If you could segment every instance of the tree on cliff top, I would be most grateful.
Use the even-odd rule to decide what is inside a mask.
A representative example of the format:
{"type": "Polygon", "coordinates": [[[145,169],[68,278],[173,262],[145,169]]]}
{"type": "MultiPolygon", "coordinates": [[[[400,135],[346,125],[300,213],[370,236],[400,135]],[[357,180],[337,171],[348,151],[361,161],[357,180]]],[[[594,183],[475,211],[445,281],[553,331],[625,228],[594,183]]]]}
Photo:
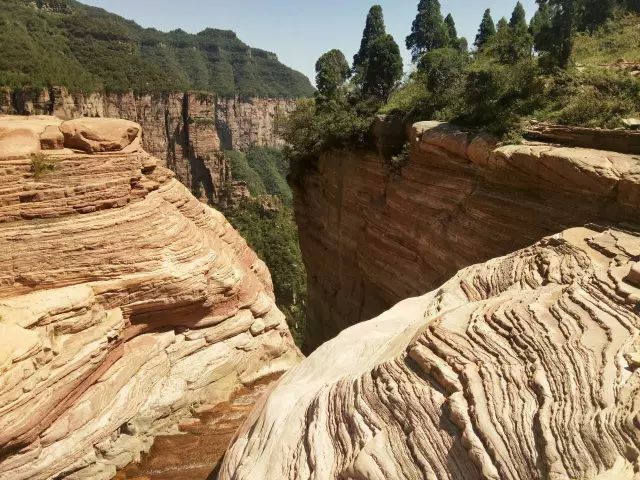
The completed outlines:
{"type": "Polygon", "coordinates": [[[386,101],[392,90],[401,79],[403,70],[403,63],[399,47],[392,36],[388,34],[379,37],[372,42],[369,51],[369,56],[363,86],[363,94],[367,96],[372,96],[378,99],[386,101]]]}
{"type": "Polygon", "coordinates": [[[335,96],[339,89],[345,82],[350,74],[350,68],[343,53],[337,49],[332,49],[320,57],[316,63],[316,85],[318,90],[317,95],[319,99],[325,98],[330,98],[335,96]]]}
{"type": "Polygon", "coordinates": [[[512,29],[521,31],[522,30],[526,31],[528,28],[525,9],[520,1],[518,1],[515,7],[510,20],[509,25],[512,29]]]}
{"type": "Polygon", "coordinates": [[[487,43],[496,33],[496,29],[495,24],[492,18],[490,9],[486,9],[484,13],[474,45],[476,46],[478,50],[482,50],[482,49],[487,43]]]}
{"type": "Polygon", "coordinates": [[[444,21],[442,16],[440,2],[437,0],[420,0],[418,7],[418,13],[412,24],[412,32],[406,39],[406,46],[412,53],[412,60],[415,62],[425,53],[432,50],[446,47],[450,43],[448,28],[444,21]]]}
{"type": "Polygon", "coordinates": [[[353,73],[361,76],[366,66],[369,55],[369,50],[372,43],[378,38],[386,34],[386,32],[382,8],[380,5],[375,5],[369,9],[359,51],[355,54],[353,61],[353,73]]]}

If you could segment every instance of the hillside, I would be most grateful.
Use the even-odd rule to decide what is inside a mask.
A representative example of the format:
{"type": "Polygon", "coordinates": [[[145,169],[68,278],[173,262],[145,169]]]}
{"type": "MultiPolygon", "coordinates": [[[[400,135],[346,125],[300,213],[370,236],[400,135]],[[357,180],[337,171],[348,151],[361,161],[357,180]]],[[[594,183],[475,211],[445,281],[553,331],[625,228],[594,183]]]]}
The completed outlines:
{"type": "Polygon", "coordinates": [[[232,31],[206,29],[196,35],[177,30],[167,33],[151,28],[143,28],[135,23],[99,8],[87,6],[73,0],[0,0],[0,85],[13,88],[30,87],[63,86],[76,93],[103,90],[118,92],[130,90],[147,93],[190,90],[211,92],[223,96],[234,95],[272,97],[299,97],[313,94],[313,88],[306,77],[279,62],[276,54],[247,46],[232,31]]]}

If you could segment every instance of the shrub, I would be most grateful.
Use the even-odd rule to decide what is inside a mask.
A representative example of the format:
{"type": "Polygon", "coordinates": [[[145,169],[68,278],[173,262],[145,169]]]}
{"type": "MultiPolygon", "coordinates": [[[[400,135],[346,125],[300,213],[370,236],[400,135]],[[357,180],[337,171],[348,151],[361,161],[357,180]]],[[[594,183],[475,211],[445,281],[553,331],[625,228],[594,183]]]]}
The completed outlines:
{"type": "Polygon", "coordinates": [[[41,153],[36,154],[32,154],[31,159],[31,169],[33,176],[35,180],[39,180],[56,169],[56,165],[54,161],[49,157],[41,153]]]}

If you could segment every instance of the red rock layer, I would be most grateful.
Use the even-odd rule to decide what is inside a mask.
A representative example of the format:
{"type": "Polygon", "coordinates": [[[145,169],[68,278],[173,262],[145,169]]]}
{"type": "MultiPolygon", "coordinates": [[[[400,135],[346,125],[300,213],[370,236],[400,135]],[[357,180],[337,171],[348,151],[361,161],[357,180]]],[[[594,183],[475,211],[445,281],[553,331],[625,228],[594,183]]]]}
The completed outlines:
{"type": "Polygon", "coordinates": [[[415,125],[411,134],[411,154],[407,165],[394,172],[376,153],[338,151],[322,156],[314,169],[306,173],[295,192],[296,215],[300,231],[302,251],[307,268],[310,312],[308,339],[312,349],[348,326],[376,315],[402,299],[421,294],[439,285],[461,268],[499,256],[531,244],[543,237],[570,227],[594,222],[602,224],[638,220],[640,216],[640,160],[637,155],[530,143],[514,146],[496,147],[491,141],[441,124],[425,122],[415,125]]]}
{"type": "Polygon", "coordinates": [[[199,404],[217,405],[227,401],[234,392],[289,369],[299,358],[284,319],[274,302],[269,271],[220,213],[197,201],[172,173],[143,151],[131,123],[93,119],[65,122],[49,117],[30,119],[0,117],[0,281],[0,450],[0,480],[63,478],[108,479],[150,447],[155,436],[170,431],[199,404]],[[120,151],[92,154],[67,149],[43,150],[56,128],[80,137],[88,131],[94,148],[101,152],[118,141],[128,144],[120,151]]]}

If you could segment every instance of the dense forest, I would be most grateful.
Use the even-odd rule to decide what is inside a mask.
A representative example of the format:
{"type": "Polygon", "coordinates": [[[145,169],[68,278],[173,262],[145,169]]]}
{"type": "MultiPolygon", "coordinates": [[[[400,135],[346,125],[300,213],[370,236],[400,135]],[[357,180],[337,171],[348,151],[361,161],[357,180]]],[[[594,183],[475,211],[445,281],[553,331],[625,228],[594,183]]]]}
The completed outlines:
{"type": "Polygon", "coordinates": [[[280,63],[275,54],[247,46],[231,31],[207,29],[195,35],[179,30],[164,33],[152,28],[143,28],[133,22],[101,9],[84,5],[73,0],[0,0],[0,85],[12,88],[62,86],[72,91],[133,91],[145,93],[192,90],[216,93],[223,96],[235,95],[292,98],[311,95],[315,91],[306,77],[280,63]]]}
{"type": "Polygon", "coordinates": [[[453,122],[466,127],[481,129],[511,141],[517,141],[526,122],[536,120],[568,125],[614,128],[623,127],[623,119],[640,116],[640,81],[636,72],[640,57],[640,2],[636,0],[537,0],[538,8],[529,23],[521,2],[516,4],[510,17],[495,21],[490,10],[485,10],[473,43],[458,36],[455,20],[450,14],[445,16],[439,0],[420,0],[417,13],[405,42],[412,53],[413,64],[410,74],[403,78],[403,67],[398,44],[386,31],[381,6],[372,7],[367,17],[360,48],[350,65],[341,51],[332,50],[321,56],[316,65],[318,91],[313,99],[300,101],[298,110],[283,123],[283,134],[289,144],[288,153],[294,167],[330,148],[353,146],[366,143],[375,115],[381,113],[399,115],[406,122],[429,119],[453,122]]]}

